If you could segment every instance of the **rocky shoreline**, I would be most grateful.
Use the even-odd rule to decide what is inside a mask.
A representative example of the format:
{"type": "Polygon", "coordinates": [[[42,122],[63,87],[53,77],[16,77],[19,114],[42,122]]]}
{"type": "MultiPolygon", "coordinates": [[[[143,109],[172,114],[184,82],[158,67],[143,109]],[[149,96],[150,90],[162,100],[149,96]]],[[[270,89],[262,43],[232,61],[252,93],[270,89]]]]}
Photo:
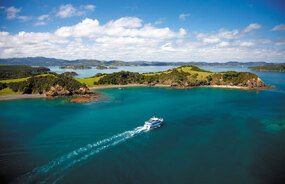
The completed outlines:
{"type": "Polygon", "coordinates": [[[91,92],[87,94],[81,94],[83,95],[78,94],[72,95],[65,95],[51,96],[44,94],[26,94],[10,95],[0,96],[0,101],[18,100],[29,99],[39,99],[44,98],[49,99],[66,98],[70,97],[71,99],[66,101],[66,102],[75,103],[88,103],[94,101],[99,101],[103,99],[101,97],[104,95],[101,93],[95,92],[91,92]]]}
{"type": "Polygon", "coordinates": [[[81,95],[75,95],[71,98],[73,99],[71,99],[66,102],[73,103],[87,103],[95,101],[99,101],[103,100],[102,96],[105,94],[102,93],[95,92],[91,94],[81,95]]]}
{"type": "MultiPolygon", "coordinates": [[[[71,97],[71,99],[66,101],[72,103],[88,103],[94,101],[101,101],[104,94],[103,93],[93,92],[89,92],[85,94],[66,95],[64,94],[51,95],[49,94],[26,94],[12,95],[0,96],[0,101],[16,100],[27,99],[52,98],[50,99],[60,98],[64,98],[71,97]]],[[[107,89],[118,88],[125,88],[146,87],[153,87],[164,88],[181,89],[198,88],[196,87],[203,88],[215,88],[230,89],[251,90],[265,90],[271,88],[275,86],[270,86],[254,88],[246,87],[242,86],[220,85],[212,85],[196,86],[192,87],[182,86],[175,86],[160,84],[151,85],[141,84],[129,84],[127,85],[117,85],[105,86],[91,87],[88,89],[93,90],[107,89]]]]}

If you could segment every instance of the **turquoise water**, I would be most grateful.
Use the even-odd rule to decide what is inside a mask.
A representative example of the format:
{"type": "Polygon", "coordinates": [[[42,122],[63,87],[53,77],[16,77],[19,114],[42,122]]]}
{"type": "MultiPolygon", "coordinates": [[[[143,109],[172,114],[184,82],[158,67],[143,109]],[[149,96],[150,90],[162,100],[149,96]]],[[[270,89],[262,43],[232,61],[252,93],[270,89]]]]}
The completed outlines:
{"type": "MultiPolygon", "coordinates": [[[[284,183],[285,156],[285,73],[271,72],[259,72],[258,74],[266,83],[278,86],[272,90],[260,91],[247,91],[224,89],[199,88],[182,90],[158,88],[133,88],[101,90],[107,98],[105,101],[86,104],[73,104],[63,103],[64,99],[50,100],[37,99],[0,102],[0,177],[4,182],[27,183],[143,183],[238,183],[251,184],[284,183]],[[142,130],[141,125],[152,116],[164,117],[166,124],[162,128],[149,131],[142,130]]],[[[212,68],[213,71],[221,68],[212,68]]]]}

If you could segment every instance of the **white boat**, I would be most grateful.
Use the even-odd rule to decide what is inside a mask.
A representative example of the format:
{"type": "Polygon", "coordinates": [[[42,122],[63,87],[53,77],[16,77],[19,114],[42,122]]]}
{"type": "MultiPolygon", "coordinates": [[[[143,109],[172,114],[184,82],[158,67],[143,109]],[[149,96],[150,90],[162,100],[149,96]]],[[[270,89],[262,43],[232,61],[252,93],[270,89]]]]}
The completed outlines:
{"type": "Polygon", "coordinates": [[[158,128],[162,126],[163,124],[163,118],[158,118],[154,117],[150,119],[151,120],[146,121],[144,127],[146,128],[144,129],[150,130],[148,129],[158,128]]]}

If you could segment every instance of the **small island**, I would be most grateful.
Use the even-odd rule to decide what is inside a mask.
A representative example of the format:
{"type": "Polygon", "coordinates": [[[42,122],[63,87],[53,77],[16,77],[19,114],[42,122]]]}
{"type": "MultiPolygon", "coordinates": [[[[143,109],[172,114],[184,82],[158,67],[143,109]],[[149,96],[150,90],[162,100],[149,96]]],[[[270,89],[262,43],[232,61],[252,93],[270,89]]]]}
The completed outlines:
{"type": "Polygon", "coordinates": [[[273,65],[265,65],[261,66],[249,67],[250,70],[257,71],[270,71],[281,72],[285,72],[285,64],[277,64],[273,65]]]}
{"type": "Polygon", "coordinates": [[[108,67],[104,66],[97,66],[96,69],[101,69],[99,70],[108,69],[108,67]]]}
{"type": "Polygon", "coordinates": [[[92,69],[92,67],[88,66],[60,66],[59,69],[68,69],[79,70],[88,69],[92,69]]]}
{"type": "Polygon", "coordinates": [[[117,69],[119,68],[115,66],[111,66],[107,69],[117,69]]]}

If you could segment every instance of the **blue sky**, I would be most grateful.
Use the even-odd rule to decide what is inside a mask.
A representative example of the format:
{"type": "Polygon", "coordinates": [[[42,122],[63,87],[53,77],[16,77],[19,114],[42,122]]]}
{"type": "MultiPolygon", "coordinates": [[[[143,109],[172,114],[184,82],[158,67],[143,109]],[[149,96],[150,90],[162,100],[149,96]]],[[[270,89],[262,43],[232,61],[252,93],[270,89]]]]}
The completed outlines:
{"type": "Polygon", "coordinates": [[[27,0],[23,1],[9,0],[1,0],[0,5],[0,58],[38,56],[53,57],[67,59],[94,59],[109,60],[113,59],[131,61],[138,60],[161,61],[194,61],[223,62],[231,60],[242,61],[257,61],[284,62],[285,50],[285,4],[280,0],[236,0],[205,0],[201,1],[179,0],[174,1],[166,0],[134,0],[60,1],[49,1],[27,0]]]}

